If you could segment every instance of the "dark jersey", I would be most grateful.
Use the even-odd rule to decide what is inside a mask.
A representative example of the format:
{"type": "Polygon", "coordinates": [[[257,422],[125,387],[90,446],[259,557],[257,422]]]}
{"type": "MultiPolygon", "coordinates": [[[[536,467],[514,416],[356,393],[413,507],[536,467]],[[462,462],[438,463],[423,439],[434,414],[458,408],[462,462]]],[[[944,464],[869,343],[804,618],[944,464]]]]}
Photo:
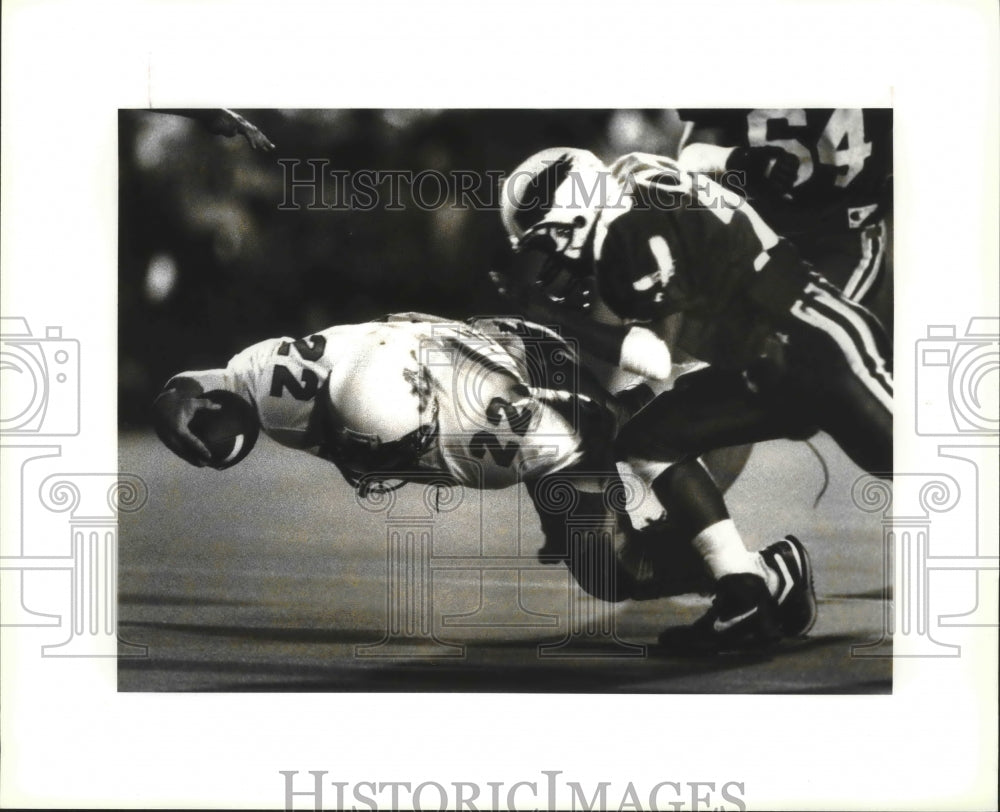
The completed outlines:
{"type": "Polygon", "coordinates": [[[719,145],[742,147],[778,146],[799,159],[798,173],[794,186],[788,196],[780,196],[768,185],[749,179],[745,191],[759,213],[784,236],[821,230],[828,232],[857,228],[881,217],[891,207],[892,137],[892,110],[888,108],[862,109],[780,109],[679,110],[680,117],[700,127],[719,129],[719,145]]]}
{"type": "Polygon", "coordinates": [[[627,191],[627,207],[604,211],[594,243],[595,272],[602,297],[621,318],[652,321],[678,312],[707,325],[702,347],[682,347],[703,360],[724,365],[741,365],[757,340],[769,331],[770,317],[783,315],[801,292],[811,270],[790,245],[778,237],[745,200],[706,178],[685,172],[667,158],[633,153],[618,160],[611,170],[627,191]]]}

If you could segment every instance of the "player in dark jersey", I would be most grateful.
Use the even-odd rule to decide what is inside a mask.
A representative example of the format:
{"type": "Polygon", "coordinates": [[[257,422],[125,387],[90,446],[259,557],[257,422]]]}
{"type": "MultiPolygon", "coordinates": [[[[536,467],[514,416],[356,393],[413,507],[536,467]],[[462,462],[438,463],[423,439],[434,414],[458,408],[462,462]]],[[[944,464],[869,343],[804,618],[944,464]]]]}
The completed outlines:
{"type": "Polygon", "coordinates": [[[773,230],[793,243],[805,259],[822,269],[823,275],[851,300],[864,304],[878,316],[892,337],[892,277],[888,235],[892,201],[892,110],[888,108],[868,109],[798,109],[678,110],[682,119],[692,123],[682,142],[678,162],[684,170],[712,174],[724,184],[743,193],[773,230]]]}
{"type": "Polygon", "coordinates": [[[617,442],[619,465],[645,478],[684,537],[691,538],[717,580],[716,602],[704,618],[680,634],[668,630],[661,639],[666,644],[722,647],[765,644],[788,632],[775,610],[785,587],[747,565],[746,550],[727,512],[720,491],[697,457],[712,449],[778,438],[806,438],[823,428],[863,470],[888,476],[892,461],[892,378],[885,332],[869,311],[850,301],[811,267],[788,241],[780,238],[745,200],[703,176],[691,175],[669,159],[637,153],[622,157],[609,169],[583,150],[555,148],[531,157],[511,174],[504,191],[504,222],[517,250],[538,249],[571,274],[594,277],[601,296],[619,316],[641,323],[679,312],[703,324],[700,358],[711,365],[680,378],[673,389],[658,396],[620,431],[617,442]]]}

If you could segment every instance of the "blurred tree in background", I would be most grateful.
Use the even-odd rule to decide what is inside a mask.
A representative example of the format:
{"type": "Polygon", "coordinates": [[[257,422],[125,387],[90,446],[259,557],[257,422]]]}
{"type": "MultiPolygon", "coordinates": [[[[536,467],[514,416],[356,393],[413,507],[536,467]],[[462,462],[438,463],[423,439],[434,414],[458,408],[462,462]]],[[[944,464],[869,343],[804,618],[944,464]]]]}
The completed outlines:
{"type": "Polygon", "coordinates": [[[335,323],[361,322],[392,311],[419,310],[453,318],[505,311],[485,272],[514,263],[498,214],[500,173],[508,172],[533,151],[556,145],[587,147],[606,160],[634,149],[674,155],[682,127],[673,111],[545,110],[259,110],[239,111],[276,143],[274,152],[254,152],[243,139],[214,136],[190,118],[142,110],[121,110],[119,117],[119,417],[122,427],[146,425],[150,401],[167,378],[181,370],[222,366],[238,349],[276,335],[302,336],[335,323]],[[409,182],[379,183],[374,206],[348,207],[336,197],[348,181],[325,180],[325,202],[333,208],[310,208],[312,189],[289,187],[292,160],[296,181],[311,176],[310,160],[328,162],[323,169],[351,179],[361,172],[434,170],[451,179],[457,171],[483,179],[475,195],[493,206],[460,207],[456,182],[443,189],[432,177],[415,195],[432,207],[418,205],[409,182]]]}

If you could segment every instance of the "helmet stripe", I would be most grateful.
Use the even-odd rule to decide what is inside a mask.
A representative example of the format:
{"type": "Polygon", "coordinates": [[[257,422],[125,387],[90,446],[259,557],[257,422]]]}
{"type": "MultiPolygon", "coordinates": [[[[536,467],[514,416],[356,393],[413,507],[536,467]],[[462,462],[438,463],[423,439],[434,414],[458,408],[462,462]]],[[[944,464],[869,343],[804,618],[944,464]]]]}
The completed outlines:
{"type": "Polygon", "coordinates": [[[532,178],[525,187],[522,197],[517,203],[513,218],[514,222],[522,231],[526,231],[539,222],[552,209],[556,191],[568,176],[571,165],[571,156],[567,153],[561,156],[532,178]]]}

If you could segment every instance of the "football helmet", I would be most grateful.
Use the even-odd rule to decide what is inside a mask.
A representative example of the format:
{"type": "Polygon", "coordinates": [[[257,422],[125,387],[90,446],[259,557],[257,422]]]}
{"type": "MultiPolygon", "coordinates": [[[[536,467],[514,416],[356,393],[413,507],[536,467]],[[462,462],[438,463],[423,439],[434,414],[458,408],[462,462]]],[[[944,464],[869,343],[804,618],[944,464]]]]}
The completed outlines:
{"type": "Polygon", "coordinates": [[[418,362],[418,347],[413,338],[382,327],[361,339],[349,352],[339,358],[325,385],[327,416],[326,436],[320,454],[338,467],[346,479],[364,495],[374,487],[395,490],[420,470],[419,459],[434,446],[438,436],[438,400],[427,368],[418,362]]]}
{"type": "Polygon", "coordinates": [[[540,151],[521,163],[506,179],[502,191],[501,216],[513,248],[517,251],[535,247],[575,260],[580,258],[603,208],[622,199],[622,190],[607,166],[588,150],[558,146],[540,151]]]}
{"type": "Polygon", "coordinates": [[[589,304],[589,285],[583,280],[592,273],[590,250],[595,227],[604,209],[621,204],[625,192],[607,166],[588,150],[559,146],[540,151],[521,163],[506,179],[502,190],[501,217],[515,253],[535,248],[546,254],[548,258],[535,279],[553,302],[562,303],[575,300],[585,306],[589,304]]]}

